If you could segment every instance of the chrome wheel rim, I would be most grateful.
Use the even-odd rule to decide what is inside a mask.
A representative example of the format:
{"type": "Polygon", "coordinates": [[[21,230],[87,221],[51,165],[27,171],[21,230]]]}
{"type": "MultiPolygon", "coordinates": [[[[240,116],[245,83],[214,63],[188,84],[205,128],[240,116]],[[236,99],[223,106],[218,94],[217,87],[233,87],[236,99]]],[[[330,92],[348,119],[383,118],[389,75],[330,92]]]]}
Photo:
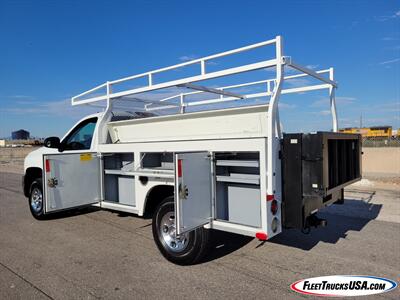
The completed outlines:
{"type": "Polygon", "coordinates": [[[41,190],[38,188],[34,188],[32,191],[30,200],[30,204],[33,211],[37,213],[41,212],[43,205],[43,198],[41,190]]]}
{"type": "Polygon", "coordinates": [[[178,237],[176,236],[175,217],[173,212],[167,212],[163,217],[160,223],[160,230],[161,236],[166,246],[173,252],[181,252],[187,247],[188,243],[188,234],[183,234],[178,237]]]}

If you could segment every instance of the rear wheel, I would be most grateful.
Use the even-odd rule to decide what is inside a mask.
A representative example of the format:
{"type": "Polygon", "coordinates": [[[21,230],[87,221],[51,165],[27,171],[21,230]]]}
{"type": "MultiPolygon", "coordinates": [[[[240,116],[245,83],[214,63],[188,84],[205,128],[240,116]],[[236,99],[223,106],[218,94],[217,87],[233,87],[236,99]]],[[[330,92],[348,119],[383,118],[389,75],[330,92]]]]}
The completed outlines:
{"type": "Polygon", "coordinates": [[[29,205],[31,213],[32,214],[34,218],[39,219],[39,220],[44,219],[44,206],[42,179],[38,178],[32,182],[30,189],[29,199],[29,205]]]}
{"type": "Polygon", "coordinates": [[[153,216],[153,221],[152,225],[153,235],[156,244],[160,251],[166,259],[176,264],[187,265],[198,263],[207,251],[207,246],[209,238],[209,231],[201,227],[177,237],[175,224],[174,197],[168,197],[158,206],[153,216]]]}

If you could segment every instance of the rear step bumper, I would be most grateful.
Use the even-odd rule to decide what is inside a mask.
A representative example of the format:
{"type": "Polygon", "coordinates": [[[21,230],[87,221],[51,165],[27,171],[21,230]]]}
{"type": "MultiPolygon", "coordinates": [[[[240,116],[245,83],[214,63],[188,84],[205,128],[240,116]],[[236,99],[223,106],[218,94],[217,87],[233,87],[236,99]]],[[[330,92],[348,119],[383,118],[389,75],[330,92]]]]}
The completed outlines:
{"type": "Polygon", "coordinates": [[[348,185],[361,179],[361,135],[329,132],[318,132],[311,134],[284,134],[282,141],[282,201],[282,208],[283,226],[289,228],[305,228],[308,224],[317,210],[333,203],[343,203],[343,188],[348,185]]]}

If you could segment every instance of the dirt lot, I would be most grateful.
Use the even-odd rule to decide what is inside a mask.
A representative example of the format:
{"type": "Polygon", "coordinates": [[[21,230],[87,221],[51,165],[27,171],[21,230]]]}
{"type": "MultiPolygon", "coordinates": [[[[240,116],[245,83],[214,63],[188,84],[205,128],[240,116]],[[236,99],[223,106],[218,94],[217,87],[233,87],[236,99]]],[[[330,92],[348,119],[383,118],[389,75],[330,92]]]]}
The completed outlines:
{"type": "Polygon", "coordinates": [[[23,170],[23,162],[26,155],[37,148],[38,147],[23,147],[19,148],[0,148],[0,172],[18,173],[22,174],[23,170]]]}

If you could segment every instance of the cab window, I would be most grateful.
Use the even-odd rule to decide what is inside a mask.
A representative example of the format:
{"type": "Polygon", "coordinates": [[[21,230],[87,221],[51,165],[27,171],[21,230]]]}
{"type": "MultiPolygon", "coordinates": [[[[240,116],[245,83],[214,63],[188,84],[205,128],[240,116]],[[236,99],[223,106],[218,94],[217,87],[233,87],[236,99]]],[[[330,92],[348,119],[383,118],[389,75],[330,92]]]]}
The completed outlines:
{"type": "Polygon", "coordinates": [[[84,121],[79,124],[62,142],[64,150],[87,150],[91,148],[91,144],[96,124],[98,118],[92,118],[84,121]]]}

